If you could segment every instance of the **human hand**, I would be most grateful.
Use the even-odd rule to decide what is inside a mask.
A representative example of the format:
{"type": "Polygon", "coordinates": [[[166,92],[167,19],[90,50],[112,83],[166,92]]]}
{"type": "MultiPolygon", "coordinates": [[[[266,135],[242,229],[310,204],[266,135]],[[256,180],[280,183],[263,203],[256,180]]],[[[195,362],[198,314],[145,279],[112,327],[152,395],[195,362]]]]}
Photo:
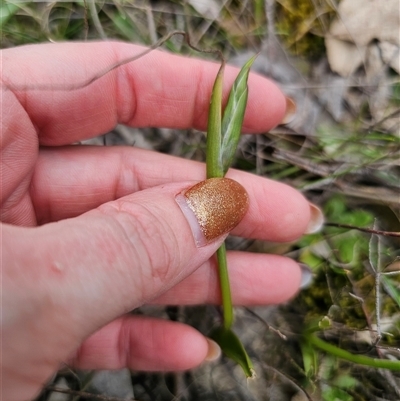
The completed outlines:
{"type": "MultiPolygon", "coordinates": [[[[66,146],[109,131],[118,123],[139,127],[149,126],[205,129],[211,90],[219,65],[157,51],[113,71],[84,88],[73,90],[24,90],[23,86],[60,85],[84,81],[103,68],[140,50],[138,46],[120,43],[105,42],[81,44],[71,43],[27,46],[3,51],[2,92],[1,174],[2,264],[2,396],[9,401],[32,398],[63,361],[82,369],[115,369],[125,367],[142,370],[183,370],[199,365],[212,352],[213,346],[202,334],[184,324],[124,314],[145,303],[182,304],[220,303],[218,280],[212,256],[225,237],[219,238],[202,247],[196,247],[189,224],[175,200],[175,196],[205,178],[205,168],[203,164],[129,147],[66,146]]],[[[301,194],[286,185],[238,171],[230,171],[227,176],[236,180],[246,188],[250,201],[248,213],[233,231],[234,235],[275,241],[289,241],[316,227],[320,216],[301,194]]],[[[282,256],[229,252],[228,257],[234,304],[259,305],[285,301],[297,291],[301,280],[301,268],[293,261],[282,256]]],[[[264,132],[279,123],[285,114],[286,102],[279,88],[264,78],[252,74],[249,79],[249,97],[244,126],[245,132],[264,132]]],[[[224,89],[225,99],[237,72],[237,68],[226,68],[224,89]]]]}

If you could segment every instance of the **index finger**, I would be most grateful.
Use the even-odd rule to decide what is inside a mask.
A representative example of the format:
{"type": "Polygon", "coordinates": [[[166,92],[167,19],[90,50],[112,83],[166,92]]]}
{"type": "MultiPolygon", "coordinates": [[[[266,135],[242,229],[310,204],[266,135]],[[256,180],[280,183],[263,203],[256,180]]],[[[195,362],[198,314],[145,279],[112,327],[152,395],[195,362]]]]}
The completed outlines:
{"type": "MultiPolygon", "coordinates": [[[[3,81],[15,94],[37,128],[40,144],[51,146],[68,144],[108,132],[119,123],[137,127],[165,127],[182,129],[187,128],[205,130],[212,86],[219,67],[216,63],[169,54],[161,51],[154,51],[130,63],[113,70],[87,86],[72,90],[67,89],[91,78],[108,66],[143,51],[144,47],[118,42],[94,42],[90,43],[50,43],[3,50],[3,81]],[[52,85],[59,89],[51,90],[52,85]],[[18,76],[15,71],[23,72],[18,76]]],[[[267,131],[282,120],[286,107],[285,97],[273,82],[252,73],[249,78],[249,99],[242,131],[251,133],[267,131]]],[[[225,71],[224,96],[225,101],[231,86],[239,70],[229,66],[225,71]]]]}

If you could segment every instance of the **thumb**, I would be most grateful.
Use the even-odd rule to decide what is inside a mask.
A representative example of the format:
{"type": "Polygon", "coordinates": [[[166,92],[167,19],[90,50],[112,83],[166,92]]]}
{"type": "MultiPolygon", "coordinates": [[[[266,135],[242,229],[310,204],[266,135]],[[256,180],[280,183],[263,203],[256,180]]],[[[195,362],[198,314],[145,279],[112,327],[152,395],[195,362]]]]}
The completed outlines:
{"type": "Polygon", "coordinates": [[[203,181],[191,187],[188,183],[176,183],[145,190],[106,204],[81,216],[36,228],[5,226],[3,230],[3,239],[7,241],[5,260],[11,261],[12,274],[5,276],[10,282],[3,287],[16,289],[9,301],[17,304],[7,306],[4,310],[14,310],[31,315],[35,304],[41,306],[35,311],[35,319],[40,319],[40,312],[47,315],[54,313],[75,327],[85,331],[79,334],[84,336],[118,316],[158,296],[187,276],[208,259],[220,245],[229,231],[239,222],[246,212],[248,204],[247,194],[241,185],[231,179],[220,178],[203,181]]]}

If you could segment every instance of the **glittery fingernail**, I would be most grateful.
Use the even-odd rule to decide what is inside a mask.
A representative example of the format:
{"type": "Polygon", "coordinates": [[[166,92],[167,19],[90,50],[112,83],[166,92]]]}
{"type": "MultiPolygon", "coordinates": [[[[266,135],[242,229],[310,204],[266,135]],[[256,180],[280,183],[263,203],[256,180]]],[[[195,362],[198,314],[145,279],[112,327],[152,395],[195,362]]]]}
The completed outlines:
{"type": "Polygon", "coordinates": [[[286,97],[286,110],[285,115],[281,123],[282,124],[287,124],[293,121],[295,117],[297,107],[295,102],[292,98],[288,97],[286,97]]]}
{"type": "Polygon", "coordinates": [[[226,178],[211,178],[195,185],[177,196],[176,200],[188,221],[190,226],[197,246],[201,247],[230,232],[242,219],[247,211],[249,202],[246,190],[236,181],[226,178]]]}

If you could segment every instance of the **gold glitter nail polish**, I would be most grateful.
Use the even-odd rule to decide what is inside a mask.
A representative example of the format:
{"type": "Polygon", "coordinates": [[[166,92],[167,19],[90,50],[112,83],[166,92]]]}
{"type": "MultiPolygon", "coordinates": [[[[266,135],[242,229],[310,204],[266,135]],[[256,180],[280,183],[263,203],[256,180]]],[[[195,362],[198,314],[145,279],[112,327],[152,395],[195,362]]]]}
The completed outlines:
{"type": "Polygon", "coordinates": [[[231,179],[225,178],[212,178],[201,182],[192,187],[183,194],[187,204],[194,214],[200,226],[200,228],[207,242],[209,242],[218,237],[229,232],[241,221],[248,209],[249,201],[246,190],[237,182],[231,179]]]}

